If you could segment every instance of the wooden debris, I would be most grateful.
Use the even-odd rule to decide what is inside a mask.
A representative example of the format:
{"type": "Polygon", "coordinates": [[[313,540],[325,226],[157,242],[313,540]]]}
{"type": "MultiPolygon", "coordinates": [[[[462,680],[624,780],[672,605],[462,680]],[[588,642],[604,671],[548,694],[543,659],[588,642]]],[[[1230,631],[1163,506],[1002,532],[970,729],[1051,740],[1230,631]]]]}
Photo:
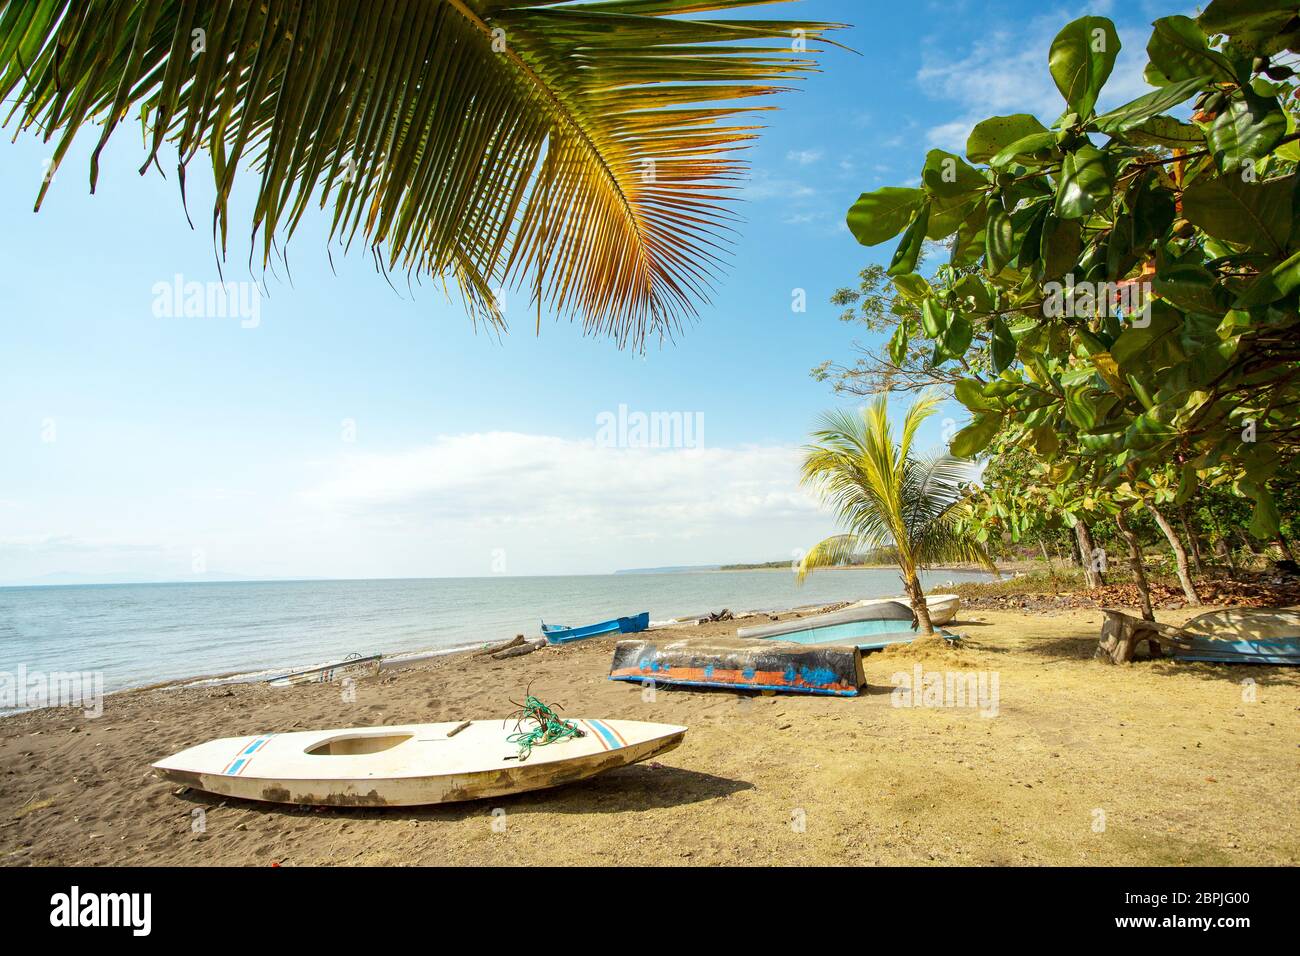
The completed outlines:
{"type": "Polygon", "coordinates": [[[491,655],[493,660],[503,660],[532,653],[538,649],[536,645],[525,642],[491,655]]]}
{"type": "Polygon", "coordinates": [[[523,634],[518,634],[512,639],[503,643],[486,647],[475,652],[475,656],[495,655],[506,650],[519,646],[525,643],[525,639],[523,634]]]}

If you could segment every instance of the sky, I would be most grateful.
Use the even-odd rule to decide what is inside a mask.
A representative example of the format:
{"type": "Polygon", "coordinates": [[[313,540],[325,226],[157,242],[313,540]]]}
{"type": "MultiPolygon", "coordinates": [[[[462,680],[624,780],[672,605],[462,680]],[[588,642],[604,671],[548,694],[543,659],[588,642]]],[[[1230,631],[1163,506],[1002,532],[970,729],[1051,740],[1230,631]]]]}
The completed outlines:
{"type": "MultiPolygon", "coordinates": [[[[125,123],[106,150],[97,193],[88,192],[88,156],[97,136],[85,131],[61,167],[40,214],[31,211],[52,147],[27,133],[0,149],[0,584],[259,578],[358,578],[609,573],[617,569],[782,560],[835,531],[833,517],[797,483],[800,448],[821,411],[853,403],[808,374],[824,360],[851,361],[858,333],[828,300],[871,262],[887,262],[893,246],[861,248],[843,223],[857,195],[886,185],[915,186],[928,149],[962,150],[970,126],[986,116],[1029,111],[1051,124],[1063,107],[1045,66],[1051,39],[1063,24],[1088,12],[1113,17],[1125,45],[1101,107],[1140,96],[1150,20],[1191,8],[1170,2],[1044,4],[1038,0],[883,3],[865,0],[803,0],[759,13],[853,24],[836,37],[858,53],[827,49],[820,71],[780,98],[750,161],[731,269],[697,319],[673,342],[630,353],[547,316],[538,331],[525,303],[505,303],[512,330],[499,338],[474,327],[437,281],[395,292],[361,251],[326,253],[324,217],[308,215],[289,248],[290,278],[281,267],[265,278],[266,297],[228,317],[187,317],[171,292],[177,283],[217,282],[203,157],[192,163],[187,189],[196,230],[188,226],[174,179],[136,172],[142,156],[139,134],[125,123]],[[639,413],[683,425],[681,448],[637,448],[639,413]],[[791,308],[802,289],[807,311],[791,308]]],[[[236,184],[227,279],[248,280],[246,232],[254,180],[236,184]]],[[[936,448],[965,418],[952,402],[925,427],[920,443],[936,448]]]]}

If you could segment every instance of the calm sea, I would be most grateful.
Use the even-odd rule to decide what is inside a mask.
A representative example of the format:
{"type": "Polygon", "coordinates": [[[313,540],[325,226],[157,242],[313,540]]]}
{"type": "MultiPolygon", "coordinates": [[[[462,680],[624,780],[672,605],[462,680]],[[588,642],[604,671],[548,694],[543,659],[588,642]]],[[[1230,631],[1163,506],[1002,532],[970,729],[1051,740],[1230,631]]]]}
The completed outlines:
{"type": "MultiPolygon", "coordinates": [[[[444,651],[508,639],[517,633],[540,634],[540,623],[584,624],[648,610],[654,623],[720,610],[763,610],[901,594],[897,572],[882,570],[820,572],[798,588],[791,573],[778,571],[346,581],[199,583],[0,588],[0,674],[14,674],[21,664],[30,672],[102,672],[106,692],[194,676],[231,673],[260,674],[311,666],[355,653],[411,654],[444,651]]],[[[984,574],[940,570],[924,580],[928,589],[952,580],[987,580],[984,574]]]]}

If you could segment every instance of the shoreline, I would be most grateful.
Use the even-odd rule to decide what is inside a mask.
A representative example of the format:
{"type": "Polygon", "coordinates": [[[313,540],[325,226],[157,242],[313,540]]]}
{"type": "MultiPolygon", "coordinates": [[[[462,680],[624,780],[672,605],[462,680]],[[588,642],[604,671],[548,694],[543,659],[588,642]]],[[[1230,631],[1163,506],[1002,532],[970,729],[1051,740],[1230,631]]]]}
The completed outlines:
{"type": "MultiPolygon", "coordinates": [[[[1300,675],[1295,668],[1192,664],[1156,659],[1117,667],[1093,661],[1102,614],[1096,609],[1054,611],[979,610],[961,614],[951,629],[967,636],[961,648],[897,648],[865,657],[867,692],[854,698],[658,688],[656,693],[607,678],[615,638],[598,638],[501,661],[465,652],[446,654],[355,681],[351,700],[336,683],[272,688],[257,683],[169,690],[141,688],[114,694],[97,720],[63,708],[26,711],[0,722],[0,766],[12,785],[0,788],[0,863],[11,865],[312,865],[436,863],[459,865],[760,865],[777,855],[789,864],[1295,865],[1300,859],[1300,822],[1276,816],[1294,788],[1295,740],[1300,737],[1300,675]],[[245,734],[505,717],[526,688],[570,717],[646,720],[689,727],[683,746],[657,761],[621,768],[584,783],[497,799],[408,809],[298,808],[218,798],[157,780],[149,763],[205,740],[245,734]],[[914,670],[999,675],[998,711],[899,705],[891,687],[914,670]],[[802,832],[790,828],[795,809],[807,820],[802,832]],[[1255,681],[1256,696],[1243,701],[1244,679],[1255,681]],[[1098,807],[1107,814],[1104,832],[1093,829],[1098,807]]],[[[716,638],[735,631],[734,622],[674,626],[685,637],[716,638]]],[[[1162,611],[1161,619],[1180,624],[1198,611],[1162,611]]]]}

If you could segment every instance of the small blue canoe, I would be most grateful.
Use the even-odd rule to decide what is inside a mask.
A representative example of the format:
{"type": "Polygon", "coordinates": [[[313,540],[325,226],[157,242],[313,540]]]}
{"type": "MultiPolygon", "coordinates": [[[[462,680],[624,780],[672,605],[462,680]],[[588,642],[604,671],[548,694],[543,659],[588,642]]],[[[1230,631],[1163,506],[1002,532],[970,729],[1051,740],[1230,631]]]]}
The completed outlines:
{"type": "Polygon", "coordinates": [[[549,644],[556,645],[565,644],[603,635],[636,633],[644,631],[649,627],[649,612],[643,612],[638,615],[620,618],[586,626],[574,627],[542,624],[542,631],[549,644]]]}

